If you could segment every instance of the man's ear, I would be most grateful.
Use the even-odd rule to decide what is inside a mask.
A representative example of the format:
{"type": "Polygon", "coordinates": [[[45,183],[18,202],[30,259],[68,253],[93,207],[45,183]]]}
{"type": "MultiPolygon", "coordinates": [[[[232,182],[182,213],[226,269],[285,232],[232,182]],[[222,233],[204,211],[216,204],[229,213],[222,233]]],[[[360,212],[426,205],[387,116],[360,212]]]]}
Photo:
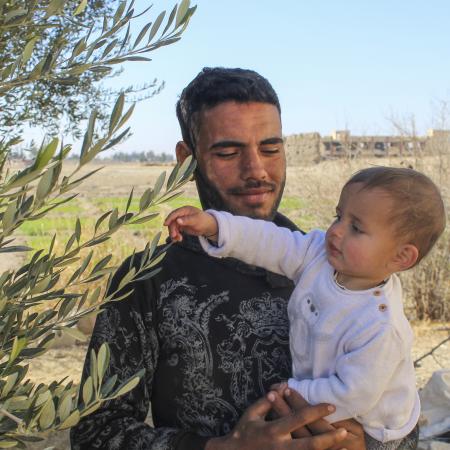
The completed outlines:
{"type": "Polygon", "coordinates": [[[397,253],[394,258],[393,262],[395,267],[397,267],[396,271],[404,271],[414,266],[418,259],[419,253],[418,249],[415,245],[411,244],[403,244],[399,246],[397,253]]]}
{"type": "Polygon", "coordinates": [[[191,155],[192,155],[192,152],[189,146],[183,141],[178,141],[176,145],[176,158],[178,163],[183,163],[186,158],[191,155]]]}

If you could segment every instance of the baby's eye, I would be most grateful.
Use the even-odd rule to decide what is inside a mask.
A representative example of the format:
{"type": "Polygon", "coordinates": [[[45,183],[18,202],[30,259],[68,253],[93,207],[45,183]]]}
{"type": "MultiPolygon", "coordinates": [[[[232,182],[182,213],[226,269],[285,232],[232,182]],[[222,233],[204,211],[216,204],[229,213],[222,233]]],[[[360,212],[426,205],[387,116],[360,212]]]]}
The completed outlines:
{"type": "Polygon", "coordinates": [[[336,222],[340,221],[341,217],[339,214],[336,214],[332,217],[334,218],[336,222]]]}
{"type": "Polygon", "coordinates": [[[355,224],[352,224],[351,227],[353,232],[358,233],[363,233],[363,232],[359,226],[355,224]]]}

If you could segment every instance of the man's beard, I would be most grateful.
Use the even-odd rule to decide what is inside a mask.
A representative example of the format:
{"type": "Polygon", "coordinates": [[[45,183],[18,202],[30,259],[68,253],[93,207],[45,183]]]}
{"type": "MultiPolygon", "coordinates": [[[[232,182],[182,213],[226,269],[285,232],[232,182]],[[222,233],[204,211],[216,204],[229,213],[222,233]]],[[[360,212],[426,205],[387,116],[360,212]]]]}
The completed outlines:
{"type": "MultiPolygon", "coordinates": [[[[243,215],[243,213],[239,211],[234,211],[232,207],[230,207],[222,197],[217,189],[202,173],[198,165],[195,171],[195,179],[200,200],[203,210],[212,209],[230,212],[230,213],[243,215]]],[[[276,184],[262,181],[249,180],[243,188],[232,188],[228,190],[228,193],[235,194],[239,194],[239,192],[246,189],[255,188],[266,187],[272,190],[276,190],[276,184]]],[[[283,179],[278,195],[268,215],[263,217],[257,214],[247,213],[246,216],[268,220],[273,220],[279,206],[285,185],[285,179],[283,179]]]]}

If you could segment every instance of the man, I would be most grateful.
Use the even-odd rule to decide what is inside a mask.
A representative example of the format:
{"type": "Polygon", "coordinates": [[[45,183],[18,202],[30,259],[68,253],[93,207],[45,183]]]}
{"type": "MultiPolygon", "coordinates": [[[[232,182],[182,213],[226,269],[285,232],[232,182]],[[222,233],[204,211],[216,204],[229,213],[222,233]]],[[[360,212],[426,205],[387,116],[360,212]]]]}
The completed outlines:
{"type": "MultiPolygon", "coordinates": [[[[132,392],[105,405],[78,425],[71,434],[74,449],[242,449],[317,449],[340,448],[347,433],[320,422],[313,424],[326,433],[311,437],[303,427],[330,413],[333,407],[325,405],[304,406],[291,394],[296,411],[293,415],[278,391],[264,397],[272,384],[289,377],[291,369],[288,342],[287,300],[292,290],[292,283],[283,277],[231,259],[211,259],[203,252],[196,238],[186,237],[181,244],[171,247],[161,264],[162,269],[154,278],[133,284],[134,291],[127,299],[111,304],[98,316],[90,347],[98,349],[102,342],[108,342],[111,350],[111,371],[123,379],[132,375],[142,368],[146,369],[144,378],[132,392]],[[154,428],[144,423],[151,400],[154,428]],[[271,408],[284,417],[271,421],[265,419],[271,408]],[[290,433],[298,429],[300,438],[293,439],[290,433]]],[[[254,71],[215,68],[204,70],[185,88],[177,105],[177,114],[184,139],[176,146],[177,160],[182,161],[191,153],[197,160],[195,178],[203,208],[213,207],[234,213],[273,221],[279,225],[296,228],[289,220],[277,213],[285,182],[285,160],[278,98],[268,82],[254,71]]],[[[128,266],[126,261],[115,277],[112,288],[116,287],[128,266]]],[[[357,437],[353,448],[364,449],[364,441],[357,437]]]]}

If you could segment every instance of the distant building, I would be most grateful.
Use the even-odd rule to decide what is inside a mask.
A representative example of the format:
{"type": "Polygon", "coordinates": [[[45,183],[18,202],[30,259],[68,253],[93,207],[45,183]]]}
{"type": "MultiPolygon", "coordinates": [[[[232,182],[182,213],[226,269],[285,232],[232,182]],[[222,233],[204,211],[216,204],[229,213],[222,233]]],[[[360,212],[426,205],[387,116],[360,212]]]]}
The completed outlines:
{"type": "Polygon", "coordinates": [[[326,159],[347,157],[351,158],[361,156],[374,156],[378,157],[393,156],[407,156],[430,155],[450,151],[450,130],[442,130],[430,129],[426,136],[352,136],[349,130],[336,130],[329,136],[322,137],[319,133],[305,133],[287,136],[285,140],[286,157],[288,165],[298,165],[316,162],[326,159]]]}

